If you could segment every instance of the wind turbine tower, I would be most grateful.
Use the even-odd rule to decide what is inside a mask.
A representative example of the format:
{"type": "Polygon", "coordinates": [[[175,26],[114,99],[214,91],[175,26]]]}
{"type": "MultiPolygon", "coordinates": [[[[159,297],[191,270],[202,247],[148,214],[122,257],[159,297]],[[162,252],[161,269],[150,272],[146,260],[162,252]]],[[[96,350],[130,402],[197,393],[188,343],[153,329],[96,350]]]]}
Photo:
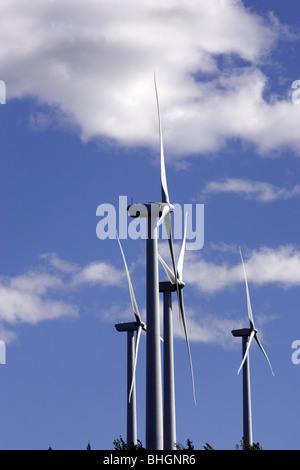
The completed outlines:
{"type": "Polygon", "coordinates": [[[160,346],[160,323],[159,300],[158,265],[157,240],[157,220],[161,213],[161,204],[157,203],[148,203],[146,204],[133,204],[128,207],[128,212],[131,217],[145,217],[147,225],[146,256],[146,322],[147,326],[146,343],[146,446],[147,450],[163,450],[163,426],[162,403],[161,353],[160,346]]]}
{"type": "Polygon", "coordinates": [[[136,408],[136,397],[135,374],[137,362],[140,337],[142,330],[146,331],[146,325],[141,319],[133,289],[131,279],[126,260],[119,238],[117,233],[117,238],[123,259],[127,278],[132,307],[132,308],[136,321],[134,322],[120,323],[115,325],[116,330],[120,332],[127,331],[127,393],[126,397],[127,401],[127,446],[137,445],[137,431],[136,408]],[[136,332],[136,340],[135,342],[134,335],[135,330],[136,332]]]}
{"type": "Polygon", "coordinates": [[[163,414],[164,436],[164,450],[175,450],[176,436],[176,423],[175,400],[175,386],[174,363],[173,332],[172,292],[176,292],[176,286],[169,281],[159,281],[159,291],[163,293],[163,330],[164,334],[163,357],[163,371],[164,375],[163,386],[163,414]]]}
{"type": "Polygon", "coordinates": [[[257,335],[258,331],[255,326],[254,322],[247,279],[246,271],[241,250],[240,248],[240,255],[243,268],[246,291],[247,305],[250,328],[239,329],[237,330],[232,330],[232,335],[236,337],[242,337],[242,349],[243,359],[238,372],[243,368],[243,436],[249,446],[253,444],[252,431],[251,395],[250,388],[250,373],[249,354],[249,350],[251,343],[254,338],[265,357],[272,373],[274,375],[271,364],[265,351],[257,335]]]}
{"type": "Polygon", "coordinates": [[[164,309],[163,314],[164,336],[164,389],[163,387],[164,395],[164,450],[174,450],[176,441],[176,426],[175,403],[174,357],[173,348],[173,323],[172,300],[172,293],[177,291],[179,309],[184,327],[190,362],[194,399],[196,404],[193,370],[185,320],[184,306],[183,299],[182,290],[185,285],[183,281],[183,265],[186,241],[187,217],[188,214],[186,212],[185,219],[184,235],[176,270],[176,276],[158,253],[158,257],[166,273],[169,280],[159,282],[159,289],[163,294],[164,309]]]}
{"type": "Polygon", "coordinates": [[[137,322],[128,322],[126,323],[120,323],[115,325],[116,330],[119,332],[127,332],[127,396],[126,394],[127,402],[127,437],[126,441],[128,446],[137,445],[137,424],[136,401],[136,389],[134,377],[135,351],[135,344],[134,333],[138,328],[137,322]]]}
{"type": "MultiPolygon", "coordinates": [[[[253,444],[252,431],[252,422],[251,401],[250,378],[250,373],[249,354],[244,361],[243,370],[243,437],[245,438],[247,445],[251,446],[253,444]]],[[[236,337],[242,337],[242,357],[244,357],[246,353],[249,342],[251,331],[248,327],[243,329],[232,330],[232,335],[236,337]]]]}

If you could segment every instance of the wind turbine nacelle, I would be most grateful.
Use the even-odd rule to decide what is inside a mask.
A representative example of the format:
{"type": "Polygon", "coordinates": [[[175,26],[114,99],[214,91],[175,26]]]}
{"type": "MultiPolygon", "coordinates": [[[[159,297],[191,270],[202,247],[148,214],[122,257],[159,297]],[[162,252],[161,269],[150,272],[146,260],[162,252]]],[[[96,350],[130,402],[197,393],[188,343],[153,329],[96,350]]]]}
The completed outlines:
{"type": "MultiPolygon", "coordinates": [[[[159,284],[159,292],[176,292],[177,290],[176,285],[171,283],[170,281],[160,281],[159,284]]],[[[179,290],[180,289],[182,289],[185,285],[186,284],[182,281],[180,282],[178,281],[179,290]]]]}
{"type": "Polygon", "coordinates": [[[120,332],[125,331],[136,331],[138,327],[138,326],[137,322],[126,322],[122,323],[116,324],[115,325],[116,330],[120,332]]]}
{"type": "MultiPolygon", "coordinates": [[[[132,218],[136,218],[140,217],[144,218],[148,218],[149,216],[158,218],[161,217],[163,209],[166,204],[167,203],[163,203],[151,202],[149,203],[138,203],[128,206],[127,210],[129,214],[132,218]]],[[[171,213],[174,209],[174,206],[170,204],[167,204],[170,208],[171,213]]]]}
{"type": "Polygon", "coordinates": [[[233,336],[237,337],[250,336],[252,329],[248,328],[242,328],[244,329],[240,329],[232,330],[231,332],[233,336]]]}

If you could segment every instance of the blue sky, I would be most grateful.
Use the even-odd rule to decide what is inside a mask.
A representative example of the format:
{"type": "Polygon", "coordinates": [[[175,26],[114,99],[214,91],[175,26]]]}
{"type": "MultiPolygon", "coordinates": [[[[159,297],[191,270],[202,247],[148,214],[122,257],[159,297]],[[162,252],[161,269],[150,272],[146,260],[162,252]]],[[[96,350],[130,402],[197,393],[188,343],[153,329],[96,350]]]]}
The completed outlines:
{"type": "MultiPolygon", "coordinates": [[[[186,345],[174,304],[177,441],[191,439],[199,450],[207,442],[218,449],[234,449],[242,436],[242,377],[236,374],[241,361],[241,342],[230,334],[233,328],[248,327],[245,289],[238,247],[243,249],[255,322],[275,374],[274,378],[255,343],[250,352],[254,441],[269,449],[299,449],[299,409],[298,394],[300,365],[292,364],[292,343],[299,338],[300,249],[299,240],[300,106],[292,103],[292,83],[300,78],[298,51],[300,42],[299,5],[290,1],[176,1],[159,2],[133,1],[28,1],[25,6],[16,0],[0,5],[0,79],[6,83],[6,103],[0,106],[1,163],[0,180],[0,339],[6,343],[6,364],[0,366],[0,449],[84,449],[89,441],[93,449],[112,449],[114,439],[126,435],[126,337],[113,328],[116,322],[133,320],[123,262],[116,239],[98,239],[96,209],[102,204],[115,205],[118,214],[119,196],[127,196],[128,202],[146,202],[160,199],[159,141],[153,70],[157,76],[164,133],[167,178],[171,202],[205,206],[204,248],[186,251],[184,270],[184,296],[194,369],[197,402],[194,406],[186,345]]],[[[122,245],[127,259],[140,312],[145,321],[145,240],[123,240],[122,245]]],[[[137,377],[138,437],[145,443],[145,337],[141,338],[137,377]]],[[[160,251],[167,257],[166,242],[159,240],[160,251]]]]}

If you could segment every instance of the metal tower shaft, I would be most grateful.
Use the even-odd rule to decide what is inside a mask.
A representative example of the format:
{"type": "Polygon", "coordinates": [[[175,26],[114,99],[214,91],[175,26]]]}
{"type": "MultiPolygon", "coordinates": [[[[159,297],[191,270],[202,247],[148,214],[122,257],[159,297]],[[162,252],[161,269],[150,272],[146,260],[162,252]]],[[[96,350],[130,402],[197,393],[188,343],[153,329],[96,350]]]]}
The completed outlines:
{"type": "Polygon", "coordinates": [[[131,217],[145,217],[147,224],[146,257],[146,322],[147,326],[146,339],[146,446],[147,450],[163,450],[163,428],[162,405],[161,353],[160,348],[160,324],[159,301],[158,270],[157,241],[157,219],[161,212],[161,205],[158,203],[150,203],[148,204],[136,204],[129,206],[128,210],[131,217]]]}
{"type": "MultiPolygon", "coordinates": [[[[250,372],[249,353],[243,365],[243,436],[246,441],[246,444],[249,446],[253,444],[252,429],[252,423],[251,400],[250,377],[250,372]]],[[[250,335],[252,330],[248,328],[236,330],[232,331],[233,336],[238,337],[242,337],[242,358],[245,355],[250,335]]]]}
{"type": "Polygon", "coordinates": [[[126,441],[128,446],[135,445],[137,444],[137,425],[136,402],[136,390],[135,381],[133,376],[134,372],[135,352],[135,342],[134,333],[138,328],[137,322],[130,322],[126,323],[115,324],[115,328],[120,332],[127,332],[127,397],[126,395],[127,403],[127,439],[126,441]],[[131,393],[130,400],[129,398],[132,382],[133,382],[132,392],[131,393]]]}
{"type": "Polygon", "coordinates": [[[172,292],[176,292],[176,286],[167,281],[163,281],[159,283],[159,291],[163,293],[163,328],[164,334],[163,357],[163,378],[163,406],[164,446],[164,450],[175,450],[176,436],[176,424],[175,401],[175,386],[174,363],[173,334],[173,324],[172,301],[172,292]]]}

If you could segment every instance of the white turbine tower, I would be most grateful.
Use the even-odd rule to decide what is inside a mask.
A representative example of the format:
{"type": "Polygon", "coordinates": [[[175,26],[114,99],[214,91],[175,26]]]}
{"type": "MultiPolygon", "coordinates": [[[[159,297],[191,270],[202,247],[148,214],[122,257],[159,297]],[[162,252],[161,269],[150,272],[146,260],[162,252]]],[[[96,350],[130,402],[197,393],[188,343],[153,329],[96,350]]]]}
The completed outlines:
{"type": "MultiPolygon", "coordinates": [[[[186,238],[186,228],[187,212],[186,215],[184,237],[177,265],[176,274],[170,269],[161,256],[158,254],[159,259],[170,281],[160,281],[160,292],[163,292],[164,316],[163,314],[164,334],[164,449],[174,450],[176,441],[176,426],[175,403],[175,389],[174,366],[173,341],[173,325],[172,302],[172,292],[179,292],[179,303],[184,311],[183,302],[182,290],[185,285],[183,281],[183,266],[186,238]],[[179,286],[177,291],[176,283],[179,286]]],[[[196,404],[193,370],[188,340],[187,338],[188,349],[191,369],[194,400],[196,404]]]]}
{"type": "Polygon", "coordinates": [[[146,450],[163,450],[163,444],[162,396],[161,365],[160,336],[160,320],[159,303],[158,270],[157,243],[157,226],[156,221],[159,216],[160,210],[160,203],[149,203],[147,204],[133,204],[128,207],[128,212],[131,217],[146,217],[147,227],[146,254],[146,321],[147,325],[146,342],[146,450]]]}
{"type": "Polygon", "coordinates": [[[253,339],[254,338],[265,357],[269,365],[271,371],[274,377],[274,375],[271,364],[266,353],[259,340],[257,334],[258,331],[255,326],[253,316],[247,279],[245,267],[241,250],[240,248],[240,253],[243,269],[246,289],[247,305],[250,328],[239,329],[237,330],[231,330],[234,337],[242,337],[242,352],[243,358],[238,373],[238,374],[243,367],[243,436],[249,446],[253,444],[252,431],[251,395],[250,382],[249,348],[253,339]]]}
{"type": "Polygon", "coordinates": [[[146,330],[146,325],[142,322],[136,301],[128,268],[125,257],[118,235],[117,236],[123,259],[128,283],[132,307],[136,322],[119,323],[114,326],[120,332],[127,331],[127,446],[137,445],[137,432],[136,409],[136,396],[135,375],[138,355],[138,351],[141,332],[142,330],[146,330]],[[136,331],[136,342],[134,339],[134,331],[136,331]]]}

